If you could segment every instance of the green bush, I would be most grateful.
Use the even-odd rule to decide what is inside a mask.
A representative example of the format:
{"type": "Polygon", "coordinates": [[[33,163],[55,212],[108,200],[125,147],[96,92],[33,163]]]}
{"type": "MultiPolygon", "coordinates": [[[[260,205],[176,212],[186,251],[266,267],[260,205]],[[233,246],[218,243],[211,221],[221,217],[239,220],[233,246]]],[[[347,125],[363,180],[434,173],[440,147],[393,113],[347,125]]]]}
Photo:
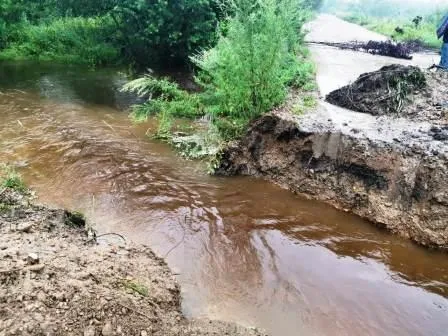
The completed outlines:
{"type": "Polygon", "coordinates": [[[0,54],[0,58],[7,59],[55,60],[55,61],[71,63],[83,63],[97,65],[115,63],[118,59],[119,53],[112,43],[106,42],[106,37],[113,36],[113,23],[110,18],[103,17],[101,18],[63,18],[55,20],[48,24],[35,25],[27,24],[21,26],[16,34],[19,37],[4,50],[0,54]]]}
{"type": "Polygon", "coordinates": [[[157,78],[147,74],[146,76],[139,78],[128,83],[123,86],[122,91],[135,93],[142,98],[147,98],[144,104],[134,106],[131,115],[135,121],[144,120],[151,115],[165,114],[179,118],[194,118],[203,115],[200,96],[196,94],[191,94],[180,88],[177,83],[173,82],[166,78],[157,78]]]}
{"type": "Polygon", "coordinates": [[[230,10],[231,16],[223,22],[223,30],[220,35],[216,46],[191,57],[199,70],[196,78],[203,90],[199,93],[188,93],[166,79],[157,79],[149,75],[133,81],[124,86],[124,91],[131,91],[148,98],[145,104],[135,107],[132,114],[134,119],[141,120],[152,114],[159,115],[159,130],[163,138],[172,124],[167,121],[174,117],[186,117],[193,118],[204,115],[210,116],[214,126],[225,141],[240,136],[252,119],[284,102],[290,87],[305,87],[312,88],[314,71],[313,65],[307,61],[307,53],[303,48],[303,34],[301,28],[309,16],[308,8],[299,0],[237,0],[230,10]]]}
{"type": "Polygon", "coordinates": [[[217,0],[177,0],[155,1],[123,0],[116,1],[116,5],[110,13],[114,18],[121,38],[120,44],[124,46],[125,57],[139,65],[152,66],[169,66],[186,65],[189,55],[199,49],[214,43],[220,15],[222,10],[221,1],[217,0]]]}
{"type": "MultiPolygon", "coordinates": [[[[198,80],[209,94],[211,104],[207,111],[216,118],[229,118],[233,120],[238,120],[238,125],[243,120],[249,120],[283,102],[287,93],[288,85],[294,83],[303,69],[303,65],[298,57],[297,51],[303,36],[301,31],[301,27],[308,17],[308,12],[304,10],[303,2],[295,0],[237,0],[233,11],[234,15],[226,21],[226,34],[221,34],[215,47],[200,53],[191,59],[200,69],[198,80]]],[[[297,84],[301,84],[299,79],[297,84]]]]}
{"type": "Polygon", "coordinates": [[[139,66],[164,67],[175,65],[187,65],[189,55],[199,49],[213,44],[216,38],[216,31],[224,8],[219,0],[103,0],[0,0],[0,50],[7,48],[1,58],[16,59],[40,59],[76,63],[92,63],[97,64],[114,63],[118,57],[123,61],[139,66]]]}

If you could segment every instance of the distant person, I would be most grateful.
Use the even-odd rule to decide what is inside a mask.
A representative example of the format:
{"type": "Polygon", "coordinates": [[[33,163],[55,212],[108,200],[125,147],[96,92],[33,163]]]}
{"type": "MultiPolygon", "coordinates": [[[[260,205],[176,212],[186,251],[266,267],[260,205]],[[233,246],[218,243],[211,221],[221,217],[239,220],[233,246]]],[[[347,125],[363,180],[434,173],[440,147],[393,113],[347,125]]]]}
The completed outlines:
{"type": "Polygon", "coordinates": [[[441,57],[440,66],[448,70],[448,15],[446,15],[443,19],[438,29],[437,30],[437,35],[439,39],[443,37],[443,42],[441,52],[441,57]]]}

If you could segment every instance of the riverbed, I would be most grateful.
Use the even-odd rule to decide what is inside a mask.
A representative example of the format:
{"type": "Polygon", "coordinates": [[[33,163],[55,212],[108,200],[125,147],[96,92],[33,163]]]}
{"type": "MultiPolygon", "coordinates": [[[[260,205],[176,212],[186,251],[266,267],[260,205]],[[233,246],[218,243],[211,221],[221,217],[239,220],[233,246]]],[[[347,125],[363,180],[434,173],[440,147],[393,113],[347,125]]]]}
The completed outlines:
{"type": "MultiPolygon", "coordinates": [[[[203,163],[183,160],[166,145],[150,139],[146,134],[152,123],[132,124],[125,111],[134,98],[119,92],[119,88],[128,78],[117,69],[92,70],[80,67],[45,64],[1,63],[0,68],[0,133],[1,161],[15,164],[31,187],[36,190],[40,202],[83,211],[99,233],[115,232],[125,235],[127,239],[148,245],[168,261],[182,287],[183,309],[187,316],[215,318],[264,328],[273,335],[445,335],[448,328],[448,260],[446,254],[424,249],[372,226],[364,220],[316,202],[306,200],[267,182],[246,177],[224,178],[209,176],[203,163]]],[[[347,70],[348,77],[355,75],[347,70]]]]}

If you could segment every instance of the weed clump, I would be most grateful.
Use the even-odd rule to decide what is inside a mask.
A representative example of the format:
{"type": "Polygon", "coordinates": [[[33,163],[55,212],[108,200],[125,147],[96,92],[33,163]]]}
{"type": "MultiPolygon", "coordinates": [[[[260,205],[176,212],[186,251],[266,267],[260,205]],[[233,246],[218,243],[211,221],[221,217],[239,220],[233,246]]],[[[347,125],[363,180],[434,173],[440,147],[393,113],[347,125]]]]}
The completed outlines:
{"type": "Polygon", "coordinates": [[[71,227],[82,228],[84,228],[86,224],[86,220],[85,215],[79,212],[72,212],[66,211],[65,214],[65,224],[71,227]]]}
{"type": "Polygon", "coordinates": [[[144,285],[136,282],[135,281],[125,280],[122,284],[124,288],[132,292],[139,294],[144,297],[148,297],[149,296],[149,292],[148,288],[144,285]]]}
{"type": "Polygon", "coordinates": [[[21,176],[13,167],[4,164],[0,166],[0,185],[4,188],[9,188],[15,190],[19,192],[26,192],[28,189],[25,184],[21,177],[21,176]]]}

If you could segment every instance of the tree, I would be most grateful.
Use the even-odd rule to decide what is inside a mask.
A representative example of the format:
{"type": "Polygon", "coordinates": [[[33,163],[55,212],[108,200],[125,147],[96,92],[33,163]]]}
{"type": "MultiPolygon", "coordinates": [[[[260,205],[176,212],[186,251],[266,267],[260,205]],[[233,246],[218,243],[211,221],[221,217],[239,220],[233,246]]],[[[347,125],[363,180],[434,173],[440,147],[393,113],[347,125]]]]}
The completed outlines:
{"type": "Polygon", "coordinates": [[[185,65],[189,55],[204,47],[213,44],[216,37],[219,9],[214,0],[149,0],[145,1],[123,0],[110,12],[114,19],[121,36],[125,54],[138,64],[143,65],[163,64],[168,65],[185,65]]]}

